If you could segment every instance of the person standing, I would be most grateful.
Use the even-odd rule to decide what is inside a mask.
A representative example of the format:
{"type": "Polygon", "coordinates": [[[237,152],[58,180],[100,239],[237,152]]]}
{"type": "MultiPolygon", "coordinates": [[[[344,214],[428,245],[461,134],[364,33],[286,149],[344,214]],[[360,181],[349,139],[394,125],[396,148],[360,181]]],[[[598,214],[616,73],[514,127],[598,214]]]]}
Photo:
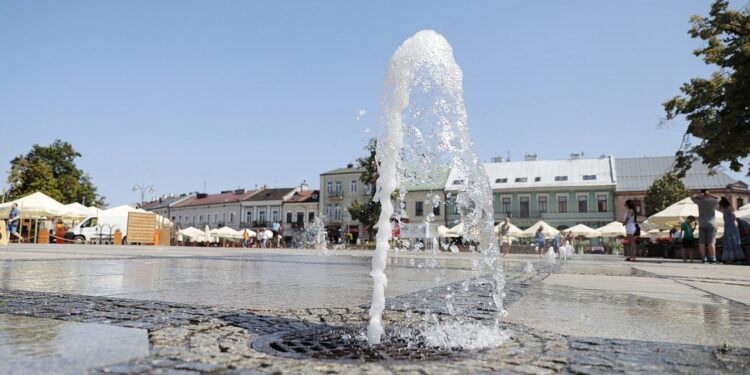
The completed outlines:
{"type": "Polygon", "coordinates": [[[695,246],[694,231],[693,223],[695,222],[695,217],[691,215],[680,225],[680,232],[682,237],[683,253],[683,261],[687,262],[688,252],[690,257],[690,262],[693,262],[693,254],[695,250],[695,246]]]}
{"type": "Polygon", "coordinates": [[[722,254],[722,263],[732,263],[738,261],[744,260],[745,256],[741,247],[739,230],[735,223],[736,219],[733,207],[726,197],[722,197],[719,203],[720,209],[723,215],[724,223],[723,249],[722,254]]]}
{"type": "Polygon", "coordinates": [[[8,235],[11,239],[15,236],[19,242],[24,242],[18,230],[20,221],[20,211],[16,208],[18,207],[16,203],[11,204],[11,210],[9,214],[9,219],[8,219],[6,227],[8,235]]]}
{"type": "Polygon", "coordinates": [[[543,232],[543,227],[540,225],[537,230],[534,239],[533,243],[537,252],[538,252],[540,260],[542,257],[543,252],[544,254],[545,240],[545,236],[543,232]]]}
{"type": "Polygon", "coordinates": [[[509,250],[512,240],[509,234],[510,226],[510,218],[506,217],[503,223],[500,227],[499,233],[500,237],[500,242],[502,247],[503,253],[503,257],[507,257],[509,253],[509,250]]]}
{"type": "Polygon", "coordinates": [[[555,252],[559,254],[559,250],[560,248],[563,244],[564,239],[563,238],[564,233],[562,232],[558,232],[553,238],[552,245],[555,252]]]}
{"type": "Polygon", "coordinates": [[[706,248],[707,248],[711,263],[717,262],[716,257],[715,244],[717,229],[715,214],[716,207],[719,202],[718,197],[711,195],[708,190],[704,189],[700,191],[701,192],[690,199],[698,205],[699,214],[698,221],[699,239],[698,237],[699,250],[703,263],[710,261],[707,257],[706,248]]]}
{"type": "Polygon", "coordinates": [[[625,260],[635,262],[637,255],[637,245],[635,236],[637,227],[636,226],[637,212],[635,204],[632,200],[627,200],[625,203],[627,210],[623,217],[623,224],[625,225],[626,233],[626,237],[628,245],[629,253],[629,257],[625,260]]]}

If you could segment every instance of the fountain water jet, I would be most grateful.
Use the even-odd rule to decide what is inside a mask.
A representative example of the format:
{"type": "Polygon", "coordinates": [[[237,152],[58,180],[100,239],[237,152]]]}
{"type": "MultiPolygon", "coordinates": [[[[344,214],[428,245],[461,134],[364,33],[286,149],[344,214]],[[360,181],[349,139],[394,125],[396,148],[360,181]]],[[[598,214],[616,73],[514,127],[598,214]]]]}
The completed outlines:
{"type": "Polygon", "coordinates": [[[445,176],[449,172],[463,182],[455,201],[464,225],[464,238],[479,255],[473,263],[479,270],[488,270],[492,277],[494,302],[499,315],[505,313],[502,304],[504,280],[497,241],[493,228],[492,194],[485,169],[474,150],[469,134],[462,92],[463,73],[454,58],[452,48],[444,37],[430,30],[419,32],[404,42],[391,58],[384,82],[380,112],[380,128],[376,154],[379,165],[379,176],[374,200],[381,202],[381,213],[377,224],[376,249],[372,259],[373,294],[367,336],[369,344],[379,344],[383,335],[382,316],[385,305],[385,290],[387,283],[385,271],[393,218],[399,220],[402,206],[394,215],[393,194],[398,191],[399,202],[403,202],[406,192],[405,184],[435,183],[438,176],[445,176]]]}

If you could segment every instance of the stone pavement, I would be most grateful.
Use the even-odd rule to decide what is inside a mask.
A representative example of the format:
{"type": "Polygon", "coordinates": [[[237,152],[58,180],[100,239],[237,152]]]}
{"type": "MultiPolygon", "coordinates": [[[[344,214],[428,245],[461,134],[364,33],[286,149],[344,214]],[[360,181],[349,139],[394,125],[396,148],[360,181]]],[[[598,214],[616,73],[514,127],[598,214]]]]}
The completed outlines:
{"type": "MultiPolygon", "coordinates": [[[[390,348],[372,348],[362,342],[361,334],[367,322],[367,303],[370,298],[367,251],[338,251],[328,256],[305,250],[270,250],[88,246],[11,245],[0,249],[0,373],[109,373],[126,374],[155,373],[188,374],[211,373],[244,374],[326,373],[409,374],[494,373],[518,374],[575,373],[750,373],[750,308],[750,267],[686,263],[655,259],[632,264],[610,256],[581,256],[549,266],[533,256],[513,255],[505,263],[507,284],[504,302],[509,314],[499,325],[511,337],[502,347],[477,351],[442,350],[423,346],[405,347],[395,339],[390,348]],[[523,272],[527,262],[533,262],[534,272],[523,272]]],[[[469,254],[443,254],[434,258],[424,254],[394,253],[389,260],[386,323],[394,338],[398,330],[422,327],[427,320],[446,323],[456,319],[449,309],[458,307],[467,318],[490,325],[496,316],[485,277],[472,270],[469,254]],[[453,302],[450,308],[443,302],[448,295],[453,302]]]]}

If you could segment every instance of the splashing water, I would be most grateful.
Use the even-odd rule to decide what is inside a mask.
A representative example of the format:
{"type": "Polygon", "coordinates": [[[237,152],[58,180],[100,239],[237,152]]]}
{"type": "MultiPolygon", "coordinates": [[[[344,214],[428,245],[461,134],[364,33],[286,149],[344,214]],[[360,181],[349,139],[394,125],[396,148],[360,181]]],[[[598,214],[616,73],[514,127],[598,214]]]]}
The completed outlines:
{"type": "Polygon", "coordinates": [[[315,215],[313,221],[307,223],[305,229],[305,241],[307,246],[320,250],[326,255],[328,255],[328,250],[326,237],[327,237],[324,221],[321,219],[321,215],[315,215]]]}
{"type": "Polygon", "coordinates": [[[546,254],[545,255],[545,260],[548,264],[552,264],[556,263],[556,254],[553,247],[549,247],[549,248],[546,254]]]}
{"type": "MultiPolygon", "coordinates": [[[[491,190],[485,169],[474,150],[467,126],[467,114],[464,106],[462,81],[463,73],[453,57],[452,49],[445,38],[433,31],[426,30],[419,32],[404,42],[391,58],[384,82],[381,104],[380,125],[376,153],[380,168],[375,200],[381,202],[381,213],[377,224],[376,249],[372,259],[373,294],[367,336],[369,344],[379,344],[383,333],[382,316],[385,305],[385,290],[387,283],[385,272],[392,221],[399,221],[401,209],[395,212],[392,196],[398,189],[398,201],[403,203],[407,190],[405,185],[442,185],[448,172],[465,182],[454,199],[464,224],[464,239],[471,244],[470,248],[478,254],[476,262],[472,262],[476,269],[490,274],[493,286],[492,297],[499,315],[505,315],[502,303],[504,280],[497,241],[493,228],[493,214],[491,190]]],[[[433,333],[433,337],[447,337],[463,346],[463,336],[451,333],[447,326],[432,326],[444,334],[433,333]]],[[[459,320],[461,313],[454,315],[459,320]]]]}
{"type": "Polygon", "coordinates": [[[531,262],[527,262],[526,266],[524,268],[524,272],[526,273],[530,273],[534,272],[534,268],[532,263],[531,262]]]}

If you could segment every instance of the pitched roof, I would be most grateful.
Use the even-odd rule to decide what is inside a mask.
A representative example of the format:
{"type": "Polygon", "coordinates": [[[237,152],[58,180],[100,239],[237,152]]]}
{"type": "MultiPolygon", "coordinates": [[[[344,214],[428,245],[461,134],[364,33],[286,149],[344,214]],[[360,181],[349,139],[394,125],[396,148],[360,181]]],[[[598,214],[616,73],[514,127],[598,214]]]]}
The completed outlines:
{"type": "Polygon", "coordinates": [[[296,192],[291,198],[285,200],[284,203],[303,203],[318,202],[320,194],[319,190],[305,190],[296,192]],[[297,199],[293,199],[296,195],[297,199]],[[312,196],[315,195],[315,198],[312,196]]]}
{"type": "Polygon", "coordinates": [[[259,191],[255,194],[243,200],[244,201],[255,201],[278,200],[284,200],[285,196],[295,190],[297,188],[274,188],[270,189],[263,189],[259,191]]]}
{"type": "Polygon", "coordinates": [[[239,202],[254,195],[258,190],[238,190],[234,191],[230,191],[217,194],[204,195],[202,194],[194,195],[171,207],[186,207],[206,205],[234,203],[239,202]]]}
{"type": "Polygon", "coordinates": [[[362,167],[347,167],[345,168],[339,168],[322,173],[321,175],[327,175],[342,174],[357,173],[361,173],[366,171],[366,169],[362,167]]]}
{"type": "Polygon", "coordinates": [[[182,195],[178,196],[173,196],[162,198],[161,197],[149,202],[144,203],[142,208],[146,210],[150,210],[169,207],[170,205],[183,199],[189,198],[189,195],[182,195]]]}
{"type": "MultiPolygon", "coordinates": [[[[674,157],[668,156],[663,157],[655,157],[625,158],[616,160],[617,178],[618,180],[617,191],[628,192],[643,191],[647,190],[654,181],[658,179],[671,170],[674,162],[674,157]]],[[[715,174],[711,175],[711,169],[701,162],[695,162],[690,170],[688,170],[685,177],[681,179],[687,189],[693,190],[702,189],[725,189],[728,185],[736,183],[737,181],[721,171],[715,170],[715,174]]]]}
{"type": "MultiPolygon", "coordinates": [[[[510,162],[484,163],[492,189],[512,189],[521,188],[587,186],[600,186],[615,185],[617,181],[615,171],[614,158],[610,156],[596,159],[541,160],[510,162]]],[[[454,168],[450,173],[445,185],[445,190],[456,190],[461,187],[463,179],[454,168]]]]}

